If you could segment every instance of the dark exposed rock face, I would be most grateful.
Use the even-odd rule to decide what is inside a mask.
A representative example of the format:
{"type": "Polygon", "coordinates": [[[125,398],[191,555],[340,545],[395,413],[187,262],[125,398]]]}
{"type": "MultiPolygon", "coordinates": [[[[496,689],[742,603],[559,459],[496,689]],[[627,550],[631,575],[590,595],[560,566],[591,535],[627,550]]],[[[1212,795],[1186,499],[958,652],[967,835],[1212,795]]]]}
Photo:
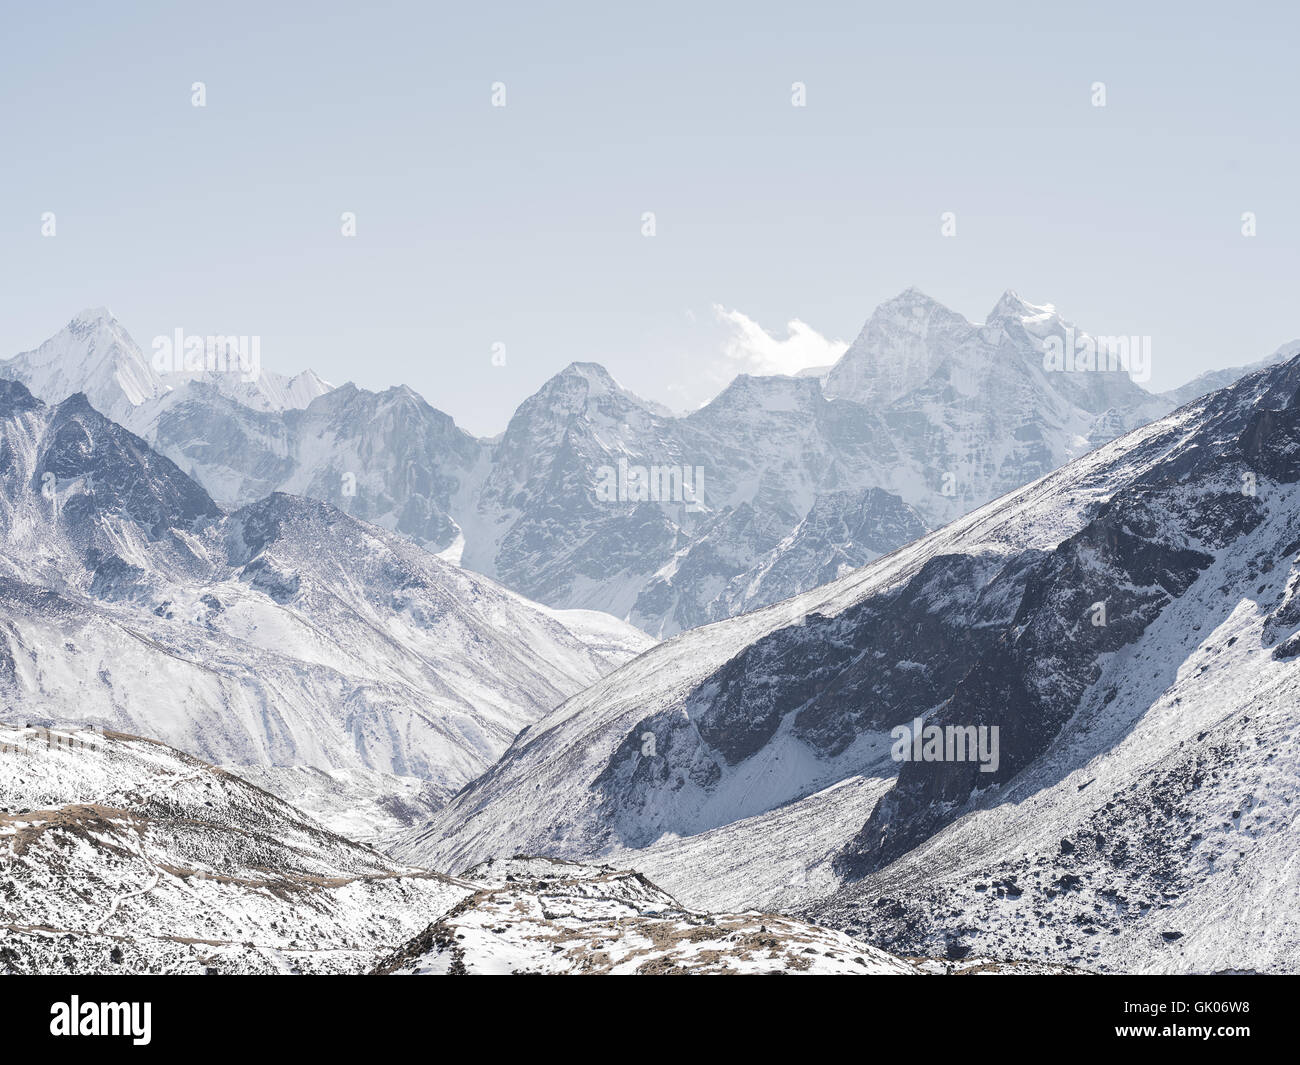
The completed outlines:
{"type": "MultiPolygon", "coordinates": [[[[835,860],[836,871],[854,879],[885,866],[958,817],[992,787],[1006,785],[1037,760],[1060,733],[1100,677],[1102,658],[1130,646],[1199,580],[1219,552],[1259,527],[1267,510],[1253,487],[1293,476],[1295,406],[1272,408],[1260,404],[1293,402],[1300,365],[1288,365],[1263,373],[1207,403],[1203,420],[1190,435],[1172,426],[1138,449],[1155,457],[1086,514],[1083,524],[1053,547],[990,556],[947,554],[931,556],[905,580],[830,617],[814,614],[749,644],[671,708],[645,717],[613,752],[596,786],[629,846],[655,838],[620,812],[653,805],[654,789],[693,783],[708,792],[729,768],[738,767],[787,734],[827,761],[842,755],[862,734],[910,723],[918,717],[941,727],[998,729],[999,764],[989,773],[976,761],[903,761],[897,781],[835,860]],[[652,733],[664,758],[645,759],[640,738],[652,733]]],[[[1300,624],[1300,583],[1268,622],[1279,640],[1300,624]]],[[[1275,657],[1294,655],[1294,640],[1279,645],[1275,657]]]]}
{"type": "Polygon", "coordinates": [[[115,555],[105,555],[97,549],[92,549],[86,556],[87,566],[93,568],[93,576],[90,589],[92,595],[100,599],[110,599],[129,596],[139,580],[144,576],[144,570],[140,567],[132,565],[115,555]]]}
{"type": "MultiPolygon", "coordinates": [[[[1282,483],[1300,481],[1300,416],[1295,388],[1300,366],[1295,361],[1227,390],[1209,404],[1209,418],[1192,441],[1113,496],[1083,529],[1033,566],[1013,622],[991,653],[966,674],[933,720],[938,724],[997,725],[1001,732],[1001,764],[995,773],[984,775],[973,762],[904,762],[896,786],[881,799],[868,821],[837,858],[837,869],[847,876],[861,876],[888,864],[961,814],[976,790],[1011,780],[1037,758],[1074,713],[1085,690],[1098,679],[1098,657],[1133,643],[1155,618],[1186,591],[1215,558],[1212,553],[1257,528],[1266,514],[1255,487],[1266,479],[1282,483]],[[1288,405],[1279,409],[1259,405],[1281,400],[1288,405]]],[[[1300,610],[1292,597],[1271,620],[1273,632],[1300,621],[1300,610]]],[[[1292,657],[1293,639],[1276,647],[1274,658],[1292,657]]]]}
{"type": "Polygon", "coordinates": [[[930,560],[911,581],[883,601],[872,599],[833,619],[810,616],[803,626],[779,631],[744,650],[695,695],[701,711],[693,715],[702,736],[732,764],[745,759],[770,738],[785,715],[794,714],[793,733],[824,757],[838,755],[864,729],[886,728],[912,717],[914,708],[940,703],[997,638],[999,622],[1006,624],[1003,582],[1019,578],[1017,574],[988,573],[977,559],[943,556],[930,560]],[[933,609],[940,595],[945,596],[946,611],[933,609]],[[915,668],[915,663],[932,663],[934,668],[915,668]]]}
{"type": "Polygon", "coordinates": [[[842,853],[837,866],[846,875],[860,875],[893,860],[955,817],[976,789],[1010,780],[1037,757],[1073,713],[1083,692],[1098,679],[1097,656],[1134,641],[1153,618],[1191,583],[1212,558],[1203,553],[1145,542],[1109,524],[1104,514],[1033,569],[1012,626],[960,681],[951,697],[931,720],[939,726],[997,726],[1000,734],[1000,762],[995,772],[986,774],[975,761],[905,761],[894,789],[882,799],[869,820],[842,853]],[[1093,624],[1103,618],[1093,605],[1104,604],[1105,624],[1093,624]]]}
{"type": "MultiPolygon", "coordinates": [[[[33,487],[44,488],[47,494],[60,492],[60,485],[76,484],[80,490],[61,500],[63,520],[75,525],[80,519],[89,520],[97,513],[119,514],[142,527],[155,539],[171,528],[191,529],[204,519],[215,519],[222,513],[204,490],[184,474],[173,462],[153,452],[143,440],[97,413],[81,395],[75,395],[56,407],[44,434],[44,451],[34,474],[33,487]]],[[[23,387],[12,383],[11,390],[23,387]]]]}
{"type": "Polygon", "coordinates": [[[1261,473],[1281,483],[1292,483],[1300,479],[1300,409],[1292,406],[1284,410],[1261,410],[1252,416],[1240,438],[1240,446],[1244,458],[1261,473]]]}
{"type": "MultiPolygon", "coordinates": [[[[685,697],[681,705],[648,716],[629,731],[594,784],[611,811],[637,808],[660,788],[692,783],[708,792],[722,779],[724,767],[734,767],[763,750],[783,727],[823,759],[840,757],[863,732],[888,729],[945,700],[961,679],[993,648],[1011,619],[1030,568],[1025,559],[1007,567],[1001,560],[942,555],[931,559],[906,583],[884,595],[868,599],[835,617],[811,614],[800,625],[779,630],[753,643],[685,697]],[[644,758],[643,736],[654,735],[657,758],[644,758]]],[[[633,846],[651,841],[654,831],[643,839],[631,829],[623,841],[633,846]]]]}

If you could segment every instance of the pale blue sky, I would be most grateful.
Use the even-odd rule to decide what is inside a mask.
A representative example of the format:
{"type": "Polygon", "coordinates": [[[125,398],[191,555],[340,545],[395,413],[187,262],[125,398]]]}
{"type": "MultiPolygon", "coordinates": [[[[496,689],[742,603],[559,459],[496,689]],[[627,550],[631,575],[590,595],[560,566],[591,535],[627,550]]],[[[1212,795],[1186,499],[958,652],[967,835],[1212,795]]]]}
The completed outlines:
{"type": "Polygon", "coordinates": [[[829,338],[852,339],[875,304],[912,284],[979,321],[1008,286],[1097,333],[1151,335],[1154,387],[1170,387],[1205,369],[1257,359],[1300,333],[1297,99],[1296,14],[1282,5],[1135,5],[698,3],[638,5],[224,4],[6,4],[0,67],[0,355],[34,346],[85,305],[109,305],[141,344],[170,331],[261,335],[264,366],[380,388],[406,382],[475,433],[499,432],[517,403],[572,359],[601,361],[629,388],[679,406],[705,399],[732,368],[719,305],[782,337],[794,318],[829,338]],[[341,212],[357,212],[358,237],[340,236],[341,212]],[[943,211],[957,213],[957,237],[939,236],[943,211]],[[1258,237],[1241,237],[1242,212],[1257,213],[1258,237]],[[207,107],[190,106],[192,82],[207,83],[207,107]],[[807,107],[790,106],[793,81],[807,83],[807,107]],[[57,237],[41,237],[43,211],[56,212],[57,237]],[[1107,107],[1091,106],[1092,82],[1106,82],[1107,107]],[[507,107],[490,106],[494,81],[507,84],[507,107]],[[656,237],[641,236],[642,212],[656,212],[656,237]],[[506,367],[490,363],[495,342],[506,344],[506,367]]]}

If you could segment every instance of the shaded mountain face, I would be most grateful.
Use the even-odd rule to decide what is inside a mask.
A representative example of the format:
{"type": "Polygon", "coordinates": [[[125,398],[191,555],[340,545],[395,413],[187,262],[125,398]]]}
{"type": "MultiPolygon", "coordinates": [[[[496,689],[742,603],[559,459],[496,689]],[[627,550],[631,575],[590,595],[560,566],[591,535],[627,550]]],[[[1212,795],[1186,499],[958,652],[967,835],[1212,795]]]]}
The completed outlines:
{"type": "MultiPolygon", "coordinates": [[[[1245,378],[829,585],[773,607],[684,634],[621,668],[521,734],[493,768],[396,849],[407,859],[455,865],[521,851],[576,857],[646,848],[659,878],[723,860],[702,845],[675,863],[664,849],[677,837],[712,837],[738,868],[762,855],[782,823],[816,810],[816,851],[807,850],[810,891],[831,896],[808,911],[897,951],[1034,957],[1116,968],[1287,968],[1295,965],[1294,872],[1296,780],[1295,715],[1300,617],[1300,358],[1245,378]],[[933,756],[909,742],[916,722],[945,736],[970,736],[970,747],[940,744],[933,756]],[[1278,907],[1263,933],[1249,931],[1258,896],[1278,907]],[[976,758],[976,734],[997,739],[976,758]]],[[[799,854],[797,835],[779,835],[799,854]]]]}
{"type": "MultiPolygon", "coordinates": [[[[312,375],[286,380],[265,370],[252,386],[235,374],[160,375],[106,311],[86,312],[42,348],[0,365],[0,374],[26,381],[48,400],[79,389],[179,465],[224,505],[241,506],[278,490],[326,501],[549,605],[605,610],[661,637],[788,598],[910,541],[1245,372],[1211,374],[1165,396],[1151,395],[1122,370],[1056,369],[1049,353],[1090,349],[1106,367],[1107,338],[1090,337],[1047,308],[1005,293],[982,325],[973,324],[914,289],[878,307],[840,361],[821,376],[738,378],[708,406],[681,418],[624,390],[596,363],[572,364],[521,405],[499,441],[477,441],[405,387],[374,394],[350,385],[331,390],[312,375]]],[[[1136,376],[1144,376],[1139,343],[1128,354],[1136,376]]]]}
{"type": "Polygon", "coordinates": [[[24,543],[35,551],[57,517],[61,531],[86,552],[112,547],[99,517],[141,533],[147,541],[174,540],[173,532],[192,532],[201,522],[219,517],[221,512],[203,489],[183,474],[173,463],[153,452],[143,441],[94,410],[82,394],[73,395],[51,409],[36,399],[20,384],[0,380],[0,521],[8,544],[24,543]]]}
{"type": "Polygon", "coordinates": [[[76,397],[50,408],[13,381],[2,383],[0,399],[0,698],[31,721],[79,721],[155,737],[222,763],[365,770],[426,781],[419,802],[440,801],[483,770],[521,727],[651,643],[641,632],[607,617],[544,608],[324,503],[278,493],[226,515],[169,460],[76,397]]]}

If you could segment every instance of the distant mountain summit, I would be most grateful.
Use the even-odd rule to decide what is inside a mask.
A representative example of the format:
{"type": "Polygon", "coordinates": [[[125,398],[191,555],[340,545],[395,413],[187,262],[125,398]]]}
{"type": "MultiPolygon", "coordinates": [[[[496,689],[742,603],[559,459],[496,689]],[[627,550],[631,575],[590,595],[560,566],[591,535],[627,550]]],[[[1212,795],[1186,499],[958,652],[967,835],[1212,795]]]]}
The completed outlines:
{"type": "Polygon", "coordinates": [[[0,376],[22,382],[35,396],[56,404],[74,393],[83,393],[97,410],[120,425],[130,422],[135,409],[161,396],[167,389],[135,342],[107,308],[89,308],[74,316],[63,329],[37,348],[0,363],[0,376]]]}
{"type": "MultiPolygon", "coordinates": [[[[160,406],[170,405],[193,384],[205,384],[245,406],[262,411],[282,411],[301,408],[332,388],[309,369],[289,379],[258,365],[253,373],[202,368],[185,370],[185,351],[173,352],[174,336],[165,337],[167,357],[160,360],[153,351],[146,355],[106,307],[83,309],[58,333],[36,349],[0,362],[0,376],[22,382],[33,394],[53,404],[76,392],[83,392],[94,407],[114,421],[136,431],[149,431],[160,406]]],[[[213,343],[219,338],[197,337],[200,347],[193,355],[196,365],[232,365],[228,350],[213,343]]]]}
{"type": "Polygon", "coordinates": [[[970,322],[917,289],[910,288],[880,305],[872,314],[857,337],[826,375],[824,390],[828,398],[844,398],[870,405],[883,406],[923,385],[958,347],[970,339],[976,330],[970,322]]]}

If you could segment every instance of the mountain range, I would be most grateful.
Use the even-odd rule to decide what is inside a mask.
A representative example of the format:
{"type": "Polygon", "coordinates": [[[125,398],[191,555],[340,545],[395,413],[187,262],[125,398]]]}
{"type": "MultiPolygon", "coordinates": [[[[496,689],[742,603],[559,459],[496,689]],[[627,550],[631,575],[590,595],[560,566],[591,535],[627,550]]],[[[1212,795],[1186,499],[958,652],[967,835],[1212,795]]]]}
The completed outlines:
{"type": "MultiPolygon", "coordinates": [[[[288,379],[272,372],[160,371],[107,310],[86,310],[39,348],[0,364],[0,372],[52,404],[81,391],[97,410],[140,435],[228,509],[248,505],[278,491],[320,500],[389,530],[545,605],[610,612],[658,638],[788,598],[860,566],[1245,372],[1245,368],[1208,374],[1171,393],[1150,394],[1122,370],[1052,371],[1044,357],[1050,345],[1106,347],[1055,313],[1006,292],[981,325],[974,324],[913,288],[879,306],[840,360],[820,376],[739,377],[705,407],[680,417],[625,390],[599,364],[572,363],[521,404],[501,436],[477,440],[406,386],[375,393],[347,384],[334,389],[308,370],[288,379]]],[[[1284,347],[1263,363],[1295,353],[1284,347]]]]}
{"type": "Polygon", "coordinates": [[[159,373],[107,311],[85,312],[44,346],[0,365],[0,697],[20,736],[0,820],[27,886],[53,877],[111,886],[108,902],[74,885],[38,905],[23,897],[7,921],[9,967],[49,971],[61,961],[50,935],[82,939],[67,966],[103,965],[101,932],[141,945],[141,969],[257,971],[663,971],[799,969],[789,950],[818,952],[813,971],[853,971],[852,943],[874,944],[868,967],[1009,965],[1114,970],[1295,971],[1296,660],[1300,655],[1300,345],[1156,396],[1123,372],[1051,369],[1052,350],[1110,346],[1010,293],[976,326],[912,289],[878,309],[840,361],[820,375],[738,378],[707,406],[680,417],[627,392],[596,364],[572,364],[523,403],[500,438],[476,440],[406,387],[375,393],[302,374],[159,373]],[[193,868],[206,891],[241,894],[206,933],[169,900],[150,925],[155,898],[184,899],[193,868]],[[49,726],[96,727],[109,762],[49,760],[49,726]],[[561,956],[547,946],[580,928],[627,940],[601,952],[585,940],[561,956]],[[256,901],[264,889],[308,900],[290,919],[256,901]],[[789,914],[778,942],[745,913],[789,914]],[[719,921],[732,954],[713,955],[719,921]],[[369,928],[371,906],[393,916],[369,928]]]}

